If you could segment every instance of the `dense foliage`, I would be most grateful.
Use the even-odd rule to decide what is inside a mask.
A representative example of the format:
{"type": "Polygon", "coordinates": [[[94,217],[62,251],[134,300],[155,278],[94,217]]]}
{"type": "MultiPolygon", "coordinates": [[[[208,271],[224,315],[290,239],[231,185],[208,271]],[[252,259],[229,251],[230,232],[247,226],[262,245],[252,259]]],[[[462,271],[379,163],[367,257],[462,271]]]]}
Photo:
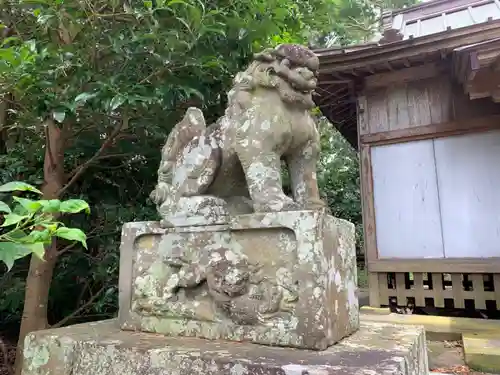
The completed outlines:
{"type": "MultiPolygon", "coordinates": [[[[46,246],[45,261],[21,259],[9,273],[0,274],[0,310],[2,317],[0,331],[11,326],[16,331],[24,311],[21,336],[31,330],[83,320],[107,318],[116,312],[117,301],[118,246],[121,227],[124,222],[156,219],[154,208],[148,202],[148,196],[155,183],[160,149],[170,130],[189,105],[202,106],[208,122],[221,115],[232,76],[247,63],[252,54],[266,46],[287,42],[323,44],[326,39],[347,43],[365,40],[377,24],[380,10],[395,5],[405,5],[399,1],[389,4],[366,0],[253,0],[246,1],[212,0],[153,0],[149,1],[115,0],[0,0],[0,183],[21,180],[40,187],[44,201],[56,200],[60,202],[66,196],[88,202],[92,208],[91,214],[63,217],[64,225],[80,228],[88,234],[87,246],[68,246],[65,241],[54,241],[46,246]],[[369,24],[370,28],[359,33],[358,22],[369,24]]],[[[357,156],[332,127],[323,127],[324,152],[320,168],[320,185],[333,212],[360,225],[360,215],[357,156]]]]}
{"type": "Polygon", "coordinates": [[[324,117],[319,122],[321,137],[321,142],[322,150],[318,168],[318,183],[322,194],[322,198],[326,201],[333,215],[353,222],[356,226],[356,234],[358,254],[360,254],[363,244],[361,221],[359,171],[359,162],[358,155],[345,139],[331,125],[324,117]]]}
{"type": "MultiPolygon", "coordinates": [[[[4,214],[0,230],[0,262],[3,262],[9,272],[16,260],[32,254],[43,260],[46,245],[50,244],[53,237],[57,237],[70,241],[70,247],[77,241],[86,249],[86,234],[79,229],[66,227],[58,218],[61,214],[84,212],[90,213],[90,209],[87,203],[81,200],[71,200],[61,201],[56,199],[46,200],[34,200],[12,195],[13,204],[11,205],[0,199],[0,213],[4,214]]],[[[42,192],[30,185],[22,182],[15,181],[0,185],[0,194],[26,192],[42,195],[42,192]]]]}

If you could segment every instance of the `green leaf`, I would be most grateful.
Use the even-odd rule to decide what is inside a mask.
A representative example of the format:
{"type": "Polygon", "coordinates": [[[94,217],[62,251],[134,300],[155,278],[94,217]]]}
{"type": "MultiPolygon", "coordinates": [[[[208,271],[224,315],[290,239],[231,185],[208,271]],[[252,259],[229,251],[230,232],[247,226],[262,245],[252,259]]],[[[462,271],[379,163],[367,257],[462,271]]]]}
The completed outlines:
{"type": "Polygon", "coordinates": [[[19,223],[21,221],[30,217],[30,215],[19,215],[12,213],[7,214],[9,215],[4,216],[4,221],[1,226],[1,227],[5,227],[19,223]]]}
{"type": "Polygon", "coordinates": [[[67,213],[76,213],[80,212],[84,210],[86,213],[90,213],[90,209],[88,203],[83,200],[77,199],[72,199],[61,202],[59,209],[60,212],[67,213]]]}
{"type": "Polygon", "coordinates": [[[27,237],[27,233],[25,231],[18,229],[13,229],[13,230],[9,232],[9,239],[13,241],[13,242],[17,242],[21,243],[23,238],[27,237]]]}
{"type": "Polygon", "coordinates": [[[18,197],[13,197],[13,199],[21,205],[26,211],[30,213],[34,213],[38,211],[42,206],[42,205],[41,201],[36,201],[24,198],[18,197]]]}
{"type": "Polygon", "coordinates": [[[12,42],[16,42],[20,40],[18,37],[8,37],[4,39],[3,39],[0,45],[1,46],[3,47],[12,42]]]}
{"type": "Polygon", "coordinates": [[[54,234],[56,236],[65,239],[80,242],[86,249],[87,247],[86,240],[86,236],[84,232],[79,229],[75,228],[73,228],[61,227],[56,230],[54,234]]]}
{"type": "Polygon", "coordinates": [[[21,205],[19,204],[17,204],[12,207],[12,213],[14,213],[20,215],[28,215],[28,211],[21,205]]]}
{"type": "Polygon", "coordinates": [[[10,208],[5,202],[1,201],[0,202],[0,212],[10,213],[12,212],[10,208]]]}
{"type": "Polygon", "coordinates": [[[93,98],[97,96],[97,93],[87,93],[85,92],[78,95],[77,96],[74,100],[75,104],[80,105],[85,104],[88,100],[93,98]]]}
{"type": "Polygon", "coordinates": [[[0,261],[3,261],[6,265],[8,270],[10,270],[14,264],[16,260],[24,257],[33,251],[28,247],[20,244],[8,242],[0,242],[0,261]]]}
{"type": "Polygon", "coordinates": [[[64,121],[66,114],[64,111],[54,111],[52,114],[54,120],[60,123],[62,123],[64,121]]]}
{"type": "Polygon", "coordinates": [[[53,236],[59,225],[57,224],[59,223],[53,223],[47,222],[49,223],[40,223],[39,225],[45,228],[50,231],[51,236],[53,236]]]}
{"type": "Polygon", "coordinates": [[[184,1],[180,0],[172,0],[167,3],[167,7],[169,7],[173,5],[178,4],[186,6],[189,6],[190,4],[184,1]]]}
{"type": "Polygon", "coordinates": [[[34,243],[26,246],[33,254],[39,258],[39,259],[44,260],[45,251],[45,247],[43,243],[39,242],[40,243],[34,243]]]}
{"type": "Polygon", "coordinates": [[[119,94],[112,98],[112,99],[109,105],[111,111],[115,110],[116,109],[122,105],[126,100],[126,98],[122,95],[119,94]]]}
{"type": "Polygon", "coordinates": [[[52,199],[50,200],[40,200],[39,202],[41,203],[42,207],[42,212],[49,213],[53,213],[60,212],[61,201],[56,199],[52,199]]]}
{"type": "Polygon", "coordinates": [[[18,241],[24,244],[31,245],[36,243],[40,243],[42,244],[47,243],[51,243],[50,242],[52,238],[52,234],[50,230],[46,229],[42,230],[34,230],[30,232],[28,236],[25,237],[18,241]]]}
{"type": "Polygon", "coordinates": [[[37,22],[43,25],[47,23],[48,21],[54,17],[54,15],[48,14],[44,14],[46,15],[42,15],[37,18],[37,22]]]}
{"type": "Polygon", "coordinates": [[[17,181],[13,181],[0,186],[0,192],[24,191],[27,191],[34,192],[41,195],[42,193],[41,191],[30,185],[26,183],[17,181]]]}

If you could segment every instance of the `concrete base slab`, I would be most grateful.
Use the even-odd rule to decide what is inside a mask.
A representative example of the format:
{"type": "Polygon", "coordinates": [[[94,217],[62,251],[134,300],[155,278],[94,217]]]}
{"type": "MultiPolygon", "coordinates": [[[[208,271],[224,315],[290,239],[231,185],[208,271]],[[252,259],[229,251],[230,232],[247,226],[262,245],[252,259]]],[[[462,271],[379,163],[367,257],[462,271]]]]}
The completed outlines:
{"type": "Polygon", "coordinates": [[[500,335],[500,321],[494,320],[467,318],[446,317],[442,316],[412,315],[390,313],[389,309],[383,308],[376,308],[365,306],[360,309],[361,312],[360,317],[361,322],[373,322],[408,325],[415,325],[424,326],[427,332],[440,333],[449,333],[464,334],[484,332],[500,335]]]}
{"type": "Polygon", "coordinates": [[[477,371],[493,373],[500,373],[500,332],[493,333],[487,333],[463,334],[462,338],[464,347],[464,351],[465,361],[470,368],[477,371]]]}
{"type": "Polygon", "coordinates": [[[193,338],[167,337],[155,334],[121,331],[115,319],[32,333],[26,337],[24,353],[23,375],[185,375],[227,375],[334,375],[375,375],[379,374],[428,375],[428,368],[425,333],[422,327],[400,326],[381,323],[362,323],[359,331],[324,351],[315,351],[264,346],[255,344],[205,340],[193,338]]]}

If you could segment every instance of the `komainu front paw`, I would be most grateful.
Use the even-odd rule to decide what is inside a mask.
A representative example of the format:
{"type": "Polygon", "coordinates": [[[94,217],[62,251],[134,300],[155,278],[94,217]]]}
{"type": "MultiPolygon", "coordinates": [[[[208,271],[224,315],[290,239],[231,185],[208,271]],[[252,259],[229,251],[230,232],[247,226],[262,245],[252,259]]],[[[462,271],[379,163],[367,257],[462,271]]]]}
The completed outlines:
{"type": "Polygon", "coordinates": [[[162,182],[160,182],[150,194],[150,198],[155,204],[160,205],[166,201],[170,194],[171,196],[173,191],[172,186],[166,183],[162,182]]]}
{"type": "Polygon", "coordinates": [[[318,198],[313,198],[308,200],[305,209],[308,210],[316,210],[323,209],[327,207],[327,204],[322,200],[318,198]]]}
{"type": "Polygon", "coordinates": [[[284,197],[270,198],[264,203],[257,203],[254,208],[256,212],[274,212],[289,211],[293,211],[302,210],[299,204],[289,197],[283,196],[284,197]]]}

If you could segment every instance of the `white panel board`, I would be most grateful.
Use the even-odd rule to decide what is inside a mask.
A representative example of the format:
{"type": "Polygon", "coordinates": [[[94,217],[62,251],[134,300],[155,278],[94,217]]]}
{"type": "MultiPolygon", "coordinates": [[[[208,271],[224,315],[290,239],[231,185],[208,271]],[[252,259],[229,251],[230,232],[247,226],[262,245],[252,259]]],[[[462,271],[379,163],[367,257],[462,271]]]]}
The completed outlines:
{"type": "Polygon", "coordinates": [[[440,219],[439,206],[433,144],[433,140],[420,141],[373,147],[371,151],[377,243],[379,258],[444,258],[440,219]]]}
{"type": "Polygon", "coordinates": [[[435,139],[435,151],[440,198],[445,254],[446,258],[469,257],[500,257],[500,130],[482,133],[435,139]]]}

